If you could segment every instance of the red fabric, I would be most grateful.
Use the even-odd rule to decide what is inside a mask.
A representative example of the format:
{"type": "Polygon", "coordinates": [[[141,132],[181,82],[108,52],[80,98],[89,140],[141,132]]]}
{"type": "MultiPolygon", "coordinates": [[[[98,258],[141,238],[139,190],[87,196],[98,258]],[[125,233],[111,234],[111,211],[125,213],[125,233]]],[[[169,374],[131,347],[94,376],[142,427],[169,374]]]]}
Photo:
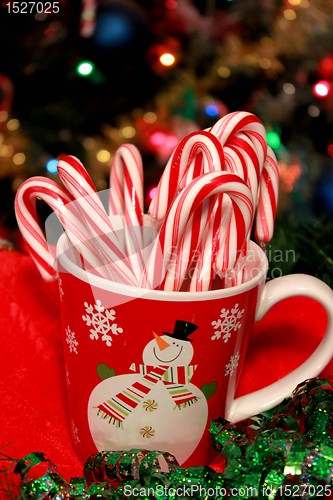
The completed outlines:
{"type": "MultiPolygon", "coordinates": [[[[0,450],[17,459],[31,452],[41,451],[58,466],[59,473],[65,478],[83,475],[83,467],[72,450],[68,426],[61,336],[59,303],[57,285],[43,281],[30,257],[15,251],[0,251],[0,333],[1,337],[0,364],[0,450]]],[[[249,346],[249,352],[238,391],[239,395],[258,389],[278,379],[305,360],[320,342],[326,326],[326,315],[320,306],[311,300],[303,298],[293,298],[274,307],[256,327],[249,346]]],[[[324,376],[333,374],[333,360],[320,375],[324,376]]]]}

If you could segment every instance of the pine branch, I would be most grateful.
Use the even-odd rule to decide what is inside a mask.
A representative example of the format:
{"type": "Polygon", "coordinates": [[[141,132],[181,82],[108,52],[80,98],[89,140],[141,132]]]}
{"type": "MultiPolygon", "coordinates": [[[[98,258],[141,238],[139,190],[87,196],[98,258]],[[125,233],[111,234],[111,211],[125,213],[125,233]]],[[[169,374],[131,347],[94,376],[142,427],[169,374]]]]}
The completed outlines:
{"type": "MultiPolygon", "coordinates": [[[[287,274],[300,273],[308,274],[319,278],[333,288],[333,221],[323,218],[316,220],[303,220],[298,223],[297,222],[287,223],[281,220],[277,221],[274,237],[269,249],[271,255],[279,250],[282,255],[293,255],[292,259],[286,259],[279,265],[283,275],[287,274]]],[[[270,271],[276,263],[270,258],[270,271]]]]}

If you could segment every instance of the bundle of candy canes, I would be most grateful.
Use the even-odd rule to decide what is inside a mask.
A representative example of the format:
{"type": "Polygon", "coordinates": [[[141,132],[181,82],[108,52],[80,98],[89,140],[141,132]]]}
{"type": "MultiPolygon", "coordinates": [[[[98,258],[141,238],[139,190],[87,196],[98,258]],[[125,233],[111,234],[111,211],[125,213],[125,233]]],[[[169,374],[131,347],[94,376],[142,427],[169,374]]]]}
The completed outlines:
{"type": "Polygon", "coordinates": [[[180,141],[166,165],[146,214],[144,212],[144,178],[142,157],[136,146],[126,143],[117,149],[111,165],[108,207],[104,206],[91,178],[79,159],[69,155],[58,159],[58,174],[63,186],[50,179],[39,176],[28,179],[19,187],[15,200],[15,209],[17,221],[30,253],[43,277],[48,280],[56,278],[55,250],[51,248],[40,225],[35,200],[40,199],[47,203],[61,223],[70,243],[79,251],[82,264],[87,270],[104,278],[134,286],[172,291],[203,291],[240,284],[243,279],[243,268],[250,238],[254,236],[257,243],[263,247],[269,243],[273,235],[278,200],[279,178],[278,164],[274,153],[266,141],[266,131],[260,119],[251,113],[240,111],[227,114],[210,128],[191,133],[180,141]],[[146,227],[154,229],[154,238],[147,237],[146,227]],[[114,221],[120,218],[122,222],[121,231],[114,221]]]}

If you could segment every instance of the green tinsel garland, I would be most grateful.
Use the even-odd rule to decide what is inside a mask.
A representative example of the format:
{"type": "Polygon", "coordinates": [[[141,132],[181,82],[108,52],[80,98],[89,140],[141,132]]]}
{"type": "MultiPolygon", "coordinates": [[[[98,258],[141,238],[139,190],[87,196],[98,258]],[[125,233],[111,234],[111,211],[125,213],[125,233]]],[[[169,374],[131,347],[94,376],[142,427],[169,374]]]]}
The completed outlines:
{"type": "Polygon", "coordinates": [[[20,500],[60,500],[85,499],[89,500],[107,498],[118,500],[141,498],[161,500],[182,499],[222,500],[228,498],[237,500],[254,499],[322,498],[332,496],[333,474],[333,378],[316,378],[304,381],[296,387],[291,398],[286,399],[276,408],[234,425],[220,418],[211,422],[210,431],[213,447],[220,451],[220,460],[209,466],[181,468],[173,456],[166,452],[141,450],[107,451],[90,456],[84,465],[84,476],[65,481],[57,472],[57,467],[40,452],[32,453],[19,460],[7,459],[11,462],[6,472],[11,471],[20,478],[20,500]],[[168,467],[167,472],[161,470],[161,457],[168,467]]]}

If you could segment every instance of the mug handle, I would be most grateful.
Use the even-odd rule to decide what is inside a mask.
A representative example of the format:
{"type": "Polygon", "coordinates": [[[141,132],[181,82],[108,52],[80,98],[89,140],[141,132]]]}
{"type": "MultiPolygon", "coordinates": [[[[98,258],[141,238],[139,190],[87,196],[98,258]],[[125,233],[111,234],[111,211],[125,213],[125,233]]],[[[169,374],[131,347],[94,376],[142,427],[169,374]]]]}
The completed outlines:
{"type": "Polygon", "coordinates": [[[232,423],[237,422],[268,410],[281,403],[284,398],[290,397],[297,385],[307,379],[318,376],[330,361],[333,355],[333,291],[327,284],[315,277],[303,274],[294,274],[277,278],[265,284],[257,306],[255,321],[259,321],[277,303],[287,298],[298,296],[309,297],[319,302],[325,308],[328,318],[328,322],[325,334],[319,345],[306,361],[290,373],[279,380],[261,389],[234,399],[227,410],[225,418],[232,423]]]}

